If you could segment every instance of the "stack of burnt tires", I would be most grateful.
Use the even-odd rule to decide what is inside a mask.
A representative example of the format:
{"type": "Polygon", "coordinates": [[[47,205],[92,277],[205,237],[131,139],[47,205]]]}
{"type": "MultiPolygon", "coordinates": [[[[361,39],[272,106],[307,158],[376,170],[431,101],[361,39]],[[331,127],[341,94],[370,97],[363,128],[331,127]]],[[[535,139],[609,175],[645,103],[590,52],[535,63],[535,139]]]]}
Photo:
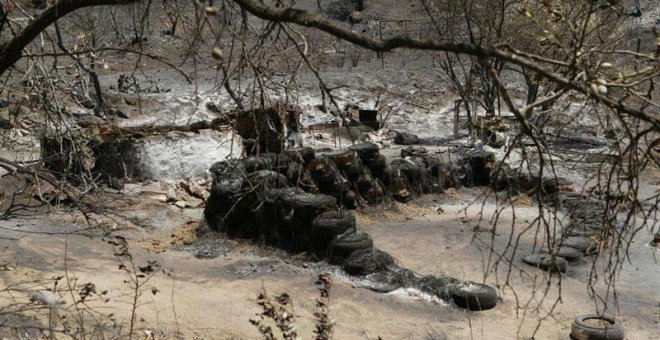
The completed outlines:
{"type": "MultiPolygon", "coordinates": [[[[205,209],[205,218],[211,229],[225,232],[231,236],[252,238],[287,249],[298,251],[312,251],[336,263],[341,263],[355,251],[372,249],[373,242],[368,234],[357,231],[355,217],[351,210],[357,208],[358,200],[363,199],[370,203],[380,202],[384,195],[382,188],[354,150],[333,151],[317,155],[312,148],[294,148],[285,150],[279,154],[266,153],[239,160],[231,160],[215,163],[210,170],[214,179],[210,196],[205,209]],[[364,194],[357,195],[359,182],[364,194]]],[[[376,145],[375,157],[380,156],[376,145]]]]}
{"type": "MultiPolygon", "coordinates": [[[[451,164],[442,162],[438,155],[419,148],[402,149],[401,158],[393,159],[389,164],[377,145],[372,143],[364,143],[351,146],[347,149],[317,153],[312,148],[302,147],[287,149],[278,154],[264,153],[237,160],[228,160],[214,164],[210,170],[214,179],[211,195],[208,200],[205,212],[206,220],[212,229],[226,232],[233,236],[256,238],[269,243],[284,244],[298,250],[315,250],[327,257],[348,257],[350,249],[357,250],[369,248],[371,241],[367,234],[355,232],[355,220],[350,211],[361,204],[377,204],[390,197],[401,202],[407,202],[419,194],[438,192],[450,186],[467,185],[473,182],[475,173],[482,177],[490,168],[494,155],[486,153],[471,156],[468,160],[451,164]]],[[[487,180],[480,177],[480,182],[487,180]]]]}
{"type": "Polygon", "coordinates": [[[564,223],[563,229],[552,251],[544,251],[523,257],[523,262],[547,271],[565,272],[570,264],[580,264],[584,256],[594,255],[598,252],[598,240],[606,239],[613,231],[616,225],[614,215],[607,212],[604,201],[588,198],[578,194],[564,194],[560,202],[562,206],[566,210],[568,219],[564,223]]]}
{"type": "Polygon", "coordinates": [[[204,212],[206,221],[211,229],[224,232],[231,236],[253,239],[291,251],[307,251],[333,264],[341,265],[348,274],[363,277],[381,285],[381,291],[390,291],[397,288],[416,287],[454,302],[459,306],[473,310],[483,310],[495,307],[497,295],[492,287],[451,279],[451,285],[427,277],[420,279],[407,269],[399,267],[390,255],[375,248],[371,235],[357,229],[355,216],[352,211],[361,201],[371,204],[379,203],[387,197],[387,191],[396,200],[407,201],[417,194],[437,191],[457,183],[451,165],[443,164],[436,156],[423,152],[404,154],[389,165],[376,144],[366,143],[356,145],[344,150],[330,151],[318,154],[311,148],[291,148],[277,154],[266,153],[239,160],[229,160],[216,163],[209,169],[214,179],[211,193],[204,212]]]}

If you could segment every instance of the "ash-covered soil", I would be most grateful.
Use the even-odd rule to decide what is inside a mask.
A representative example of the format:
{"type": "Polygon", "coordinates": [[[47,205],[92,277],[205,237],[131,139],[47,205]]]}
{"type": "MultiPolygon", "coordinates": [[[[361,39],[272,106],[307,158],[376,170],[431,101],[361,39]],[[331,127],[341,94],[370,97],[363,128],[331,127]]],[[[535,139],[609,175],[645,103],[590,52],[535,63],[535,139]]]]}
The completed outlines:
{"type": "MultiPolygon", "coordinates": [[[[430,333],[445,334],[447,339],[501,339],[524,338],[532,334],[540,317],[545,319],[535,336],[540,339],[560,339],[570,331],[570,324],[575,315],[592,311],[594,307],[587,290],[591,258],[570,266],[561,280],[554,278],[544,299],[546,272],[524,265],[519,258],[532,249],[533,233],[521,240],[518,252],[504,257],[497,269],[485,269],[492,257],[489,249],[503,252],[511,230],[521,230],[539,211],[529,199],[519,198],[514,206],[516,222],[512,224],[511,213],[502,214],[499,230],[492,233],[488,221],[496,208],[492,201],[470,205],[481,192],[475,189],[460,189],[443,194],[421,197],[412,203],[370,208],[358,213],[358,226],[372,235],[377,246],[393,255],[400,264],[420,274],[447,275],[490,284],[497,287],[502,300],[494,310],[480,312],[467,312],[442,301],[411,291],[396,291],[386,295],[355,287],[360,284],[335,266],[316,261],[307,254],[290,254],[245,240],[229,239],[209,231],[199,223],[200,210],[185,210],[146,198],[134,198],[118,206],[126,206],[125,219],[105,226],[127,238],[136,263],[143,264],[151,260],[157,260],[165,271],[156,275],[147,285],[138,310],[140,332],[148,331],[171,338],[178,334],[186,338],[222,339],[235,338],[259,338],[256,330],[248,321],[261,311],[256,302],[257,293],[264,288],[273,296],[285,291],[293,298],[299,334],[312,334],[316,292],[313,283],[318,274],[329,271],[332,275],[330,315],[336,322],[335,339],[358,339],[382,337],[386,339],[423,338],[430,333]],[[554,307],[560,284],[561,300],[554,307]]],[[[0,247],[3,261],[0,276],[3,286],[40,281],[65,272],[81,282],[94,282],[99,290],[108,290],[109,302],[98,307],[126,319],[130,312],[130,290],[124,282],[126,275],[118,266],[112,247],[104,241],[102,228],[82,231],[81,215],[54,212],[0,221],[0,247]]],[[[627,327],[629,339],[651,339],[657,337],[658,309],[654,286],[646,283],[660,280],[654,249],[641,237],[631,245],[630,254],[633,264],[624,267],[617,280],[619,316],[627,327]]],[[[31,292],[47,288],[37,283],[13,294],[13,301],[28,302],[31,292]]],[[[45,323],[45,313],[36,313],[38,319],[45,323]]],[[[72,299],[64,294],[65,307],[72,299]]],[[[607,288],[596,285],[597,291],[607,288]]],[[[2,295],[5,304],[9,296],[2,295]]]]}

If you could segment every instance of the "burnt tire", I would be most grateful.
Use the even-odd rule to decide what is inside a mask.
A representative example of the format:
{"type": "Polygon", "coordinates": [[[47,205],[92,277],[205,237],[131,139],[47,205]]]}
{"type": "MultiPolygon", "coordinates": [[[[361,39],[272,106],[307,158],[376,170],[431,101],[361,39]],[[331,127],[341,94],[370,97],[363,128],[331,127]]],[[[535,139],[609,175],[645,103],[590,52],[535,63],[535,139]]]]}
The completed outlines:
{"type": "Polygon", "coordinates": [[[568,262],[577,262],[581,261],[583,257],[583,253],[576,249],[571,247],[564,246],[557,249],[556,249],[554,253],[559,257],[564,259],[568,262]]]}
{"type": "Polygon", "coordinates": [[[344,233],[349,230],[354,230],[356,226],[356,222],[354,214],[348,211],[330,211],[321,214],[314,218],[312,222],[312,231],[315,238],[321,241],[329,241],[336,236],[344,233]]]}
{"type": "Polygon", "coordinates": [[[361,193],[362,198],[366,200],[368,204],[377,204],[383,201],[384,195],[384,191],[382,187],[379,183],[375,183],[374,185],[367,190],[362,192],[361,193]]]}
{"type": "Polygon", "coordinates": [[[414,197],[409,187],[409,183],[406,177],[402,176],[397,176],[389,178],[388,190],[393,199],[399,202],[404,203],[411,201],[414,197]]]}
{"type": "Polygon", "coordinates": [[[469,282],[460,283],[454,286],[451,291],[452,301],[458,306],[473,311],[480,311],[492,309],[496,306],[498,299],[498,295],[495,288],[485,284],[468,281],[469,282]]]}
{"type": "Polygon", "coordinates": [[[337,206],[337,201],[335,197],[327,195],[309,193],[297,188],[283,188],[269,191],[266,195],[265,200],[278,204],[286,215],[293,211],[297,217],[309,218],[309,220],[324,212],[331,210],[337,206]]]}
{"type": "Polygon", "coordinates": [[[289,157],[292,161],[297,162],[302,164],[306,164],[313,160],[315,156],[315,150],[310,147],[296,147],[292,148],[286,149],[281,153],[289,157]]]}
{"type": "Polygon", "coordinates": [[[567,261],[562,258],[557,256],[553,256],[549,254],[532,254],[527,256],[523,257],[523,262],[530,265],[546,271],[555,272],[566,272],[567,268],[567,261]]]}
{"type": "Polygon", "coordinates": [[[369,234],[359,231],[354,232],[348,232],[337,236],[333,239],[328,248],[329,262],[336,264],[340,264],[354,252],[360,250],[373,248],[373,240],[369,234]]]}
{"type": "Polygon", "coordinates": [[[307,192],[314,193],[318,193],[319,190],[312,178],[310,173],[306,170],[304,166],[298,163],[290,162],[285,172],[286,179],[294,186],[302,189],[307,192]]]}
{"type": "Polygon", "coordinates": [[[584,237],[588,238],[599,235],[603,232],[601,230],[590,228],[585,228],[587,227],[583,228],[567,228],[563,233],[565,236],[570,237],[584,237]]]}
{"type": "Polygon", "coordinates": [[[370,248],[353,251],[351,255],[344,261],[343,267],[346,272],[351,275],[366,275],[385,270],[390,266],[395,264],[395,262],[392,256],[378,249],[372,247],[370,248]]]}
{"type": "Polygon", "coordinates": [[[341,196],[340,205],[346,208],[347,209],[354,210],[357,208],[358,204],[358,197],[356,193],[354,191],[350,190],[346,190],[341,196]]]}
{"type": "Polygon", "coordinates": [[[403,287],[409,287],[411,283],[417,280],[415,274],[409,270],[394,265],[388,267],[387,270],[378,271],[374,273],[366,275],[363,281],[358,282],[358,287],[367,289],[381,293],[387,293],[403,287]]]}
{"type": "Polygon", "coordinates": [[[379,153],[379,148],[377,144],[371,143],[359,143],[361,144],[356,144],[348,147],[349,150],[355,151],[362,160],[369,160],[373,159],[377,157],[379,153]]]}
{"type": "Polygon", "coordinates": [[[421,182],[423,162],[416,159],[394,159],[391,164],[391,175],[398,176],[404,175],[408,179],[411,184],[417,185],[421,182]]]}
{"type": "Polygon", "coordinates": [[[383,179],[386,173],[387,167],[387,158],[383,155],[379,154],[374,158],[366,160],[363,160],[371,172],[374,177],[379,179],[383,179]]]}
{"type": "Polygon", "coordinates": [[[433,294],[445,300],[451,300],[453,288],[462,282],[458,279],[449,276],[441,277],[437,277],[429,275],[430,276],[425,276],[419,279],[415,282],[415,286],[422,291],[431,294],[433,294]]]}
{"type": "Polygon", "coordinates": [[[411,147],[403,148],[401,149],[400,154],[401,158],[404,158],[414,156],[426,156],[428,152],[426,148],[418,146],[409,146],[411,147]]]}
{"type": "Polygon", "coordinates": [[[611,317],[601,316],[594,314],[589,314],[576,317],[572,323],[570,337],[573,340],[623,340],[625,337],[625,329],[622,323],[618,320],[611,317]],[[600,320],[603,324],[600,325],[591,323],[589,320],[600,320]]]}

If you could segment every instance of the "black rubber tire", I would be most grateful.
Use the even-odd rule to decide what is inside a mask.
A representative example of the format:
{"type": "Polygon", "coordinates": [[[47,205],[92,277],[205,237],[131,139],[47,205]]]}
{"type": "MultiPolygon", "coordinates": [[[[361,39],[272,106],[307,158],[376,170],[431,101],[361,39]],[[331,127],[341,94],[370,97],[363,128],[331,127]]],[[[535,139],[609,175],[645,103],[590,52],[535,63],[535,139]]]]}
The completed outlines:
{"type": "Polygon", "coordinates": [[[509,165],[503,163],[499,163],[494,166],[494,170],[491,172],[490,177],[491,181],[490,186],[497,191],[501,191],[509,189],[509,192],[517,192],[519,189],[518,183],[516,183],[515,178],[515,174],[509,165]]]}
{"type": "Polygon", "coordinates": [[[354,191],[350,190],[346,190],[342,195],[340,201],[340,205],[346,208],[346,209],[353,210],[357,209],[358,203],[358,197],[356,193],[354,191]]]}
{"type": "Polygon", "coordinates": [[[282,153],[287,156],[292,160],[302,164],[306,164],[315,158],[315,150],[310,147],[295,147],[293,148],[285,149],[282,153]]]}
{"type": "Polygon", "coordinates": [[[382,293],[387,293],[395,290],[399,288],[410,287],[411,283],[415,282],[417,278],[413,272],[404,268],[399,267],[395,265],[391,265],[385,270],[375,272],[366,276],[364,281],[358,283],[359,287],[382,293]]]}
{"type": "Polygon", "coordinates": [[[248,180],[243,183],[243,189],[249,191],[255,191],[255,188],[263,189],[278,188],[288,187],[288,183],[287,178],[277,172],[268,170],[261,170],[256,172],[248,174],[248,180]]]}
{"type": "Polygon", "coordinates": [[[599,316],[595,314],[589,314],[585,315],[581,315],[575,318],[572,324],[571,329],[570,338],[573,340],[624,340],[625,336],[625,329],[622,323],[618,320],[614,318],[605,316],[599,316]],[[610,324],[609,326],[596,326],[588,324],[585,320],[596,319],[603,320],[610,324]]]}
{"type": "Polygon", "coordinates": [[[308,193],[298,188],[285,188],[287,189],[271,190],[266,194],[266,200],[275,201],[279,202],[285,211],[289,211],[293,210],[297,216],[311,219],[323,212],[331,210],[337,207],[337,201],[335,197],[329,195],[308,193]]]}
{"type": "Polygon", "coordinates": [[[284,173],[287,179],[292,186],[300,188],[307,192],[314,193],[319,193],[319,190],[312,178],[310,173],[299,163],[291,162],[284,173]]]}
{"type": "Polygon", "coordinates": [[[563,258],[564,259],[568,262],[572,263],[581,261],[583,258],[583,253],[576,249],[571,247],[565,246],[561,247],[559,247],[554,253],[559,257],[563,258]]]}
{"type": "Polygon", "coordinates": [[[589,237],[596,236],[601,234],[601,231],[596,229],[586,228],[572,228],[564,231],[563,234],[568,237],[589,237]]]}
{"type": "Polygon", "coordinates": [[[362,159],[367,166],[371,172],[374,177],[379,179],[383,179],[385,175],[387,167],[387,158],[383,155],[378,154],[375,158],[368,160],[362,159]]]}
{"type": "Polygon", "coordinates": [[[337,236],[332,240],[328,249],[329,259],[331,263],[342,264],[344,260],[350,256],[354,251],[366,249],[371,249],[373,246],[373,240],[369,234],[359,231],[347,233],[337,236]]]}
{"type": "Polygon", "coordinates": [[[342,150],[337,150],[325,153],[323,155],[331,159],[344,176],[350,181],[353,182],[357,180],[364,172],[364,167],[361,160],[357,154],[353,151],[349,149],[344,149],[342,150]]]}
{"type": "Polygon", "coordinates": [[[355,159],[356,154],[353,150],[347,149],[343,149],[339,150],[335,150],[323,153],[322,156],[325,156],[331,159],[340,169],[351,164],[355,159]]]}
{"type": "Polygon", "coordinates": [[[246,171],[244,163],[240,160],[226,160],[214,163],[209,170],[211,174],[214,181],[219,180],[225,179],[227,177],[241,177],[246,171]]]}
{"type": "Polygon", "coordinates": [[[414,134],[404,132],[394,131],[394,136],[393,143],[397,145],[414,145],[420,143],[420,140],[418,136],[414,134]]]}
{"type": "Polygon", "coordinates": [[[560,192],[570,192],[574,184],[566,178],[560,177],[552,178],[543,180],[543,188],[546,193],[550,194],[554,194],[560,192]]]}
{"type": "Polygon", "coordinates": [[[560,272],[564,273],[567,269],[567,261],[560,257],[554,257],[548,254],[533,254],[523,257],[523,262],[543,270],[553,272],[560,272]]]}
{"type": "Polygon", "coordinates": [[[332,160],[328,157],[320,156],[311,161],[306,167],[315,183],[322,191],[326,188],[335,187],[341,184],[344,180],[340,171],[332,160]]]}
{"type": "Polygon", "coordinates": [[[397,176],[389,179],[388,190],[393,199],[397,201],[402,203],[406,203],[413,199],[414,197],[409,188],[409,183],[406,177],[402,176],[397,176]]]}
{"type": "Polygon", "coordinates": [[[358,191],[362,192],[367,191],[373,187],[376,184],[374,179],[371,175],[367,173],[368,174],[364,174],[356,181],[355,182],[355,187],[356,187],[358,191]]]}
{"type": "Polygon", "coordinates": [[[361,159],[365,161],[373,159],[379,154],[379,148],[377,144],[371,143],[362,143],[360,144],[356,144],[348,147],[349,149],[354,151],[358,154],[361,159]]]}
{"type": "Polygon", "coordinates": [[[403,158],[414,156],[425,156],[428,152],[425,147],[417,146],[409,146],[411,147],[403,148],[401,149],[400,156],[403,158]]]}
{"type": "Polygon", "coordinates": [[[484,284],[469,281],[455,285],[454,285],[451,291],[453,302],[458,306],[473,311],[480,311],[492,309],[497,305],[498,295],[495,288],[484,284]]]}
{"type": "Polygon", "coordinates": [[[351,275],[366,275],[385,270],[390,266],[395,264],[395,262],[391,255],[390,255],[373,247],[370,248],[353,251],[351,255],[344,261],[343,267],[346,272],[351,275]]]}
{"type": "Polygon", "coordinates": [[[571,236],[573,237],[568,237],[561,241],[561,245],[564,247],[570,247],[575,249],[581,252],[585,255],[590,255],[594,254],[598,252],[598,246],[596,242],[591,239],[587,237],[571,236]]]}
{"type": "Polygon", "coordinates": [[[374,282],[370,280],[364,280],[364,282],[358,282],[356,286],[359,288],[366,289],[374,292],[383,294],[391,292],[399,288],[400,287],[384,282],[374,282]]]}
{"type": "Polygon", "coordinates": [[[243,159],[243,163],[247,172],[249,173],[258,171],[263,170],[273,170],[278,171],[282,167],[286,168],[286,165],[288,165],[288,159],[283,158],[281,163],[277,154],[269,153],[263,153],[258,156],[251,156],[247,158],[243,159]]]}
{"type": "Polygon", "coordinates": [[[486,186],[490,184],[490,175],[493,169],[493,167],[496,161],[495,154],[492,152],[484,150],[475,150],[467,156],[467,160],[471,168],[472,184],[482,186],[486,186]]]}
{"type": "Polygon", "coordinates": [[[316,216],[312,222],[312,228],[314,236],[319,240],[324,241],[329,241],[336,236],[342,234],[351,229],[355,229],[356,225],[355,215],[349,211],[329,211],[316,216]]]}
{"type": "Polygon", "coordinates": [[[453,298],[452,294],[454,287],[463,282],[458,279],[451,277],[447,276],[443,277],[437,277],[429,275],[430,276],[425,276],[416,280],[414,286],[424,292],[435,295],[445,300],[452,300],[453,298]]]}
{"type": "Polygon", "coordinates": [[[391,164],[391,171],[393,175],[402,175],[406,176],[411,184],[416,185],[420,183],[422,172],[422,168],[420,167],[420,163],[413,159],[394,159],[391,164]]]}
{"type": "Polygon", "coordinates": [[[384,191],[382,187],[379,183],[374,183],[368,190],[360,192],[363,199],[364,199],[370,204],[377,204],[383,201],[384,195],[384,191]]]}

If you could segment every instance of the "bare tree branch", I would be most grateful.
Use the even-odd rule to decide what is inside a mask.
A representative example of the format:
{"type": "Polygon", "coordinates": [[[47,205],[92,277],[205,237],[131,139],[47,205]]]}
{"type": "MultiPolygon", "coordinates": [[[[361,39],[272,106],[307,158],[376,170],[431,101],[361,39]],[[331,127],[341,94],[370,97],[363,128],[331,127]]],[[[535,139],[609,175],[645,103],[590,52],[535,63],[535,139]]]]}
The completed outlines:
{"type": "Polygon", "coordinates": [[[23,30],[8,42],[0,46],[0,75],[3,74],[21,58],[23,49],[33,41],[39,34],[56,21],[67,14],[82,8],[89,7],[107,5],[119,5],[132,3],[138,0],[60,0],[54,5],[45,10],[42,14],[29,23],[23,30]]]}
{"type": "MultiPolygon", "coordinates": [[[[480,57],[497,58],[525,67],[536,72],[555,83],[593,98],[612,109],[652,124],[656,129],[660,129],[660,115],[641,111],[609,98],[604,95],[590,89],[590,87],[562,76],[543,66],[528,56],[522,56],[511,51],[493,46],[482,46],[470,43],[459,43],[428,40],[422,40],[404,36],[380,39],[373,38],[365,34],[354,32],[351,28],[317,14],[302,10],[291,8],[278,9],[266,5],[256,0],[232,0],[247,11],[264,20],[293,23],[322,30],[338,38],[378,52],[385,52],[400,48],[423,50],[443,51],[476,56],[480,57]]],[[[660,63],[650,67],[655,70],[660,70],[660,63]]],[[[543,59],[541,56],[533,59],[543,59]]]]}

